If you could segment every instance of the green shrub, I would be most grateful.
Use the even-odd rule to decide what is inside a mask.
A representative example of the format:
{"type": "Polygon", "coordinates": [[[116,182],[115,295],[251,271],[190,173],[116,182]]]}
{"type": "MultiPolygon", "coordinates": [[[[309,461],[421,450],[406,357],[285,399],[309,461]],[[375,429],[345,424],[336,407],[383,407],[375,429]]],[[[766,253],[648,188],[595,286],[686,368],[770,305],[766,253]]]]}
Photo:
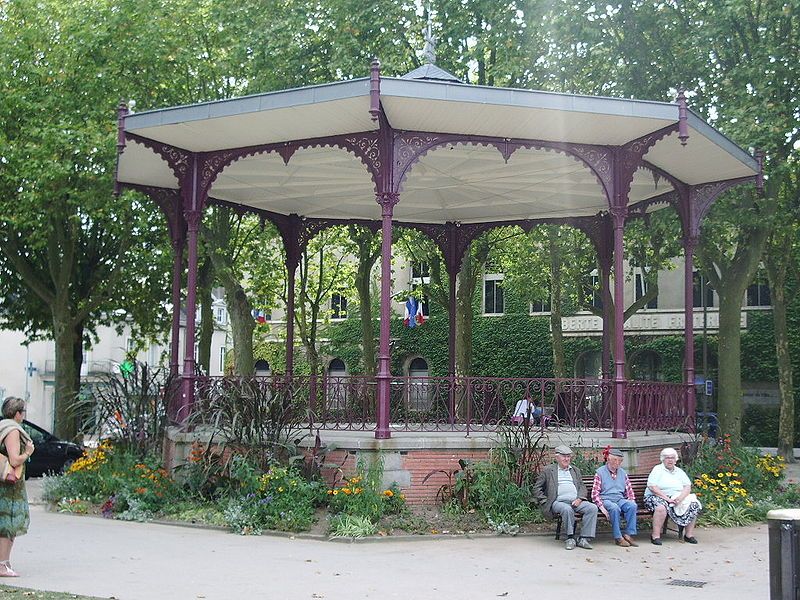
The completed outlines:
{"type": "MultiPolygon", "coordinates": [[[[742,422],[742,439],[744,444],[752,446],[769,447],[777,446],[780,410],[778,406],[756,406],[750,405],[744,407],[742,422]]],[[[795,410],[794,446],[800,445],[800,411],[795,410]]],[[[800,400],[800,388],[795,389],[795,398],[800,400]]]]}
{"type": "Polygon", "coordinates": [[[136,521],[156,515],[181,496],[180,489],[161,465],[160,457],[147,455],[143,459],[138,452],[131,448],[114,446],[110,441],[105,441],[96,448],[85,451],[84,455],[73,463],[64,475],[47,479],[43,491],[44,498],[51,502],[58,502],[63,498],[77,498],[104,505],[104,514],[122,514],[130,509],[134,510],[136,521]]]}
{"type": "Polygon", "coordinates": [[[781,488],[781,482],[785,465],[782,458],[769,455],[763,457],[754,449],[731,445],[730,436],[725,436],[715,444],[707,443],[700,446],[694,459],[687,469],[694,479],[693,489],[705,506],[702,515],[703,522],[720,526],[737,526],[765,519],[768,509],[796,505],[800,492],[781,488]]]}
{"type": "Polygon", "coordinates": [[[472,471],[471,482],[468,498],[469,507],[480,511],[487,519],[497,523],[505,523],[512,525],[535,520],[537,516],[530,506],[530,492],[527,486],[520,487],[511,480],[511,475],[507,464],[497,461],[495,457],[490,461],[475,463],[469,467],[472,471]]]}
{"type": "Polygon", "coordinates": [[[705,443],[700,446],[695,457],[687,469],[691,477],[698,478],[705,474],[719,479],[719,473],[734,473],[736,479],[741,480],[743,487],[750,493],[757,497],[777,491],[779,485],[781,481],[785,465],[781,459],[775,457],[763,456],[756,450],[748,447],[732,445],[730,437],[726,435],[716,443],[705,443]]]}
{"type": "Polygon", "coordinates": [[[366,518],[376,524],[385,514],[396,514],[400,512],[405,504],[405,499],[395,482],[386,489],[383,485],[383,458],[379,458],[367,466],[363,459],[358,462],[356,475],[344,480],[344,485],[327,491],[328,503],[331,511],[334,515],[342,514],[366,518]]]}
{"type": "Polygon", "coordinates": [[[594,474],[604,463],[599,459],[598,452],[591,450],[588,452],[580,451],[574,452],[571,464],[575,466],[580,472],[582,476],[589,476],[594,474]]]}
{"type": "Polygon", "coordinates": [[[331,538],[339,538],[343,537],[354,538],[360,538],[372,535],[377,532],[377,525],[367,516],[363,516],[340,513],[331,518],[330,523],[329,534],[331,538]]]}
{"type": "Polygon", "coordinates": [[[233,531],[243,534],[259,534],[265,529],[272,529],[282,531],[303,531],[309,529],[315,521],[315,507],[322,503],[324,495],[324,488],[321,482],[305,480],[295,469],[273,466],[257,479],[258,484],[256,489],[242,496],[230,498],[224,513],[225,520],[233,531]]]}
{"type": "Polygon", "coordinates": [[[222,526],[226,525],[223,512],[223,508],[217,503],[210,502],[206,501],[200,502],[189,500],[185,500],[176,503],[168,508],[164,511],[164,517],[178,521],[211,525],[222,526]]]}

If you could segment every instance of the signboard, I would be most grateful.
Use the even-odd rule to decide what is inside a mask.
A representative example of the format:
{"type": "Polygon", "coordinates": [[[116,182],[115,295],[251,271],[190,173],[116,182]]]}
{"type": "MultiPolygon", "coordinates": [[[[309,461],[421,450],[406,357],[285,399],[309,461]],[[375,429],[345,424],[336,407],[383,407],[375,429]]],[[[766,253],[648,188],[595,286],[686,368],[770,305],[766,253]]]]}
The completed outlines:
{"type": "Polygon", "coordinates": [[[712,396],[713,394],[713,380],[709,379],[705,381],[705,395],[708,396],[712,396]]]}

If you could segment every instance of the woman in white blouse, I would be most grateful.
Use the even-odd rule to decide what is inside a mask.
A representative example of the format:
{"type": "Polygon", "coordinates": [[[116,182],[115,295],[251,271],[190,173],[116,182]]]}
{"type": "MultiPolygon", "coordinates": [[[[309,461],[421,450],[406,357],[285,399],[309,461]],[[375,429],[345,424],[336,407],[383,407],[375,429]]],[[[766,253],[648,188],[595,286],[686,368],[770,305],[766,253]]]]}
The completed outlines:
{"type": "Polygon", "coordinates": [[[700,503],[691,492],[691,481],[683,470],[675,465],[679,455],[674,448],[664,448],[660,454],[661,464],[654,466],[648,478],[644,501],[645,505],[653,512],[653,529],[650,541],[655,545],[662,545],[661,534],[664,523],[667,517],[671,518],[679,527],[679,537],[691,544],[698,544],[697,540],[693,535],[697,517],[702,507],[700,503]]]}

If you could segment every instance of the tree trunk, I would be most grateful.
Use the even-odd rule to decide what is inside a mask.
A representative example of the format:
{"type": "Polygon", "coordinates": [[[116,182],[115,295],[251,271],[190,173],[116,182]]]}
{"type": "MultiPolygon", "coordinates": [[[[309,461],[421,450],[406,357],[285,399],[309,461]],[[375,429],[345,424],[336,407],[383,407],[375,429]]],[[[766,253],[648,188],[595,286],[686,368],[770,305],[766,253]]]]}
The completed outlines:
{"type": "Polygon", "coordinates": [[[468,250],[465,256],[462,268],[458,275],[458,282],[456,302],[456,376],[469,376],[471,372],[472,336],[473,308],[472,303],[475,291],[476,279],[472,266],[474,260],[468,250]]]}
{"type": "Polygon", "coordinates": [[[730,434],[733,442],[739,443],[741,435],[742,403],[742,392],[740,367],[741,351],[741,333],[740,329],[741,313],[741,306],[744,289],[736,288],[732,290],[718,290],[720,300],[719,315],[718,354],[718,409],[721,431],[730,434]]]}
{"type": "Polygon", "coordinates": [[[738,231],[735,242],[728,244],[736,250],[731,257],[721,250],[717,241],[703,236],[697,249],[697,253],[704,267],[704,273],[718,293],[720,300],[719,316],[718,383],[718,406],[721,433],[730,435],[732,443],[738,444],[741,440],[742,398],[741,373],[741,331],[740,326],[743,297],[746,289],[755,276],[772,227],[772,219],[775,209],[775,182],[772,178],[767,184],[764,201],[759,201],[751,190],[743,192],[733,209],[750,215],[753,223],[737,225],[738,231]]]}
{"type": "Polygon", "coordinates": [[[363,371],[365,376],[374,376],[376,372],[376,350],[374,324],[372,317],[371,294],[371,273],[376,261],[380,256],[380,247],[375,245],[377,234],[367,229],[351,225],[349,228],[350,234],[356,243],[358,250],[358,263],[355,278],[355,285],[359,300],[359,311],[361,323],[362,339],[362,349],[363,371]]]}
{"type": "Polygon", "coordinates": [[[794,422],[795,408],[792,365],[789,349],[789,340],[787,332],[787,312],[786,289],[787,261],[792,257],[792,238],[787,235],[773,247],[769,248],[764,261],[768,278],[773,315],[779,384],[780,406],[778,441],[778,454],[788,462],[794,462],[794,422]]]}
{"type": "Polygon", "coordinates": [[[364,375],[371,377],[375,375],[376,371],[376,349],[374,327],[371,311],[371,300],[369,275],[367,275],[365,282],[360,281],[361,275],[359,272],[356,279],[356,283],[359,299],[359,309],[361,324],[362,349],[363,355],[363,369],[364,375]]]}
{"type": "Polygon", "coordinates": [[[562,322],[562,285],[561,281],[562,263],[558,237],[558,227],[548,227],[548,233],[551,279],[551,305],[550,318],[552,341],[553,365],[554,375],[557,379],[566,377],[566,371],[562,322]]]}
{"type": "Polygon", "coordinates": [[[206,374],[210,374],[211,354],[211,348],[215,324],[211,294],[211,287],[213,272],[211,260],[206,258],[200,267],[198,274],[198,296],[201,302],[200,312],[201,320],[200,329],[198,339],[198,364],[206,374]]]}
{"type": "Polygon", "coordinates": [[[252,315],[252,307],[242,287],[238,283],[228,280],[225,284],[227,306],[231,321],[231,331],[233,343],[234,361],[234,370],[237,375],[245,377],[253,376],[254,370],[253,333],[255,329],[255,321],[252,315]]]}
{"type": "Polygon", "coordinates": [[[53,315],[55,350],[55,379],[56,383],[54,399],[55,419],[55,434],[64,439],[74,439],[78,433],[77,420],[72,407],[80,390],[80,374],[83,356],[82,326],[74,326],[66,308],[60,310],[53,308],[53,315]]]}

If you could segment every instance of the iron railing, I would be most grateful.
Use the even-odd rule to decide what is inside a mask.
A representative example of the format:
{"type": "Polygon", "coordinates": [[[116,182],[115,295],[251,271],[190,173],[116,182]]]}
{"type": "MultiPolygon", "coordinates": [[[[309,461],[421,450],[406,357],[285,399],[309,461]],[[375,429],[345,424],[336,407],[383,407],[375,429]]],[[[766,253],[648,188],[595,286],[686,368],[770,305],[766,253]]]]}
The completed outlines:
{"type": "MultiPolygon", "coordinates": [[[[583,430],[608,430],[612,428],[614,383],[610,380],[584,379],[464,377],[392,377],[390,383],[390,430],[412,432],[490,430],[512,421],[521,401],[527,401],[534,423],[541,427],[583,430]]],[[[282,419],[303,424],[311,429],[361,431],[376,429],[377,378],[358,375],[337,376],[271,375],[249,378],[200,376],[195,378],[195,422],[207,422],[212,411],[225,399],[226,410],[234,410],[238,401],[249,415],[274,415],[278,409],[282,419]]],[[[628,431],[688,429],[693,422],[689,414],[686,386],[682,384],[655,382],[630,381],[625,383],[626,427],[628,431]]]]}
{"type": "Polygon", "coordinates": [[[626,419],[627,430],[632,431],[694,429],[695,416],[690,411],[686,384],[642,381],[628,381],[625,385],[626,419]]]}

